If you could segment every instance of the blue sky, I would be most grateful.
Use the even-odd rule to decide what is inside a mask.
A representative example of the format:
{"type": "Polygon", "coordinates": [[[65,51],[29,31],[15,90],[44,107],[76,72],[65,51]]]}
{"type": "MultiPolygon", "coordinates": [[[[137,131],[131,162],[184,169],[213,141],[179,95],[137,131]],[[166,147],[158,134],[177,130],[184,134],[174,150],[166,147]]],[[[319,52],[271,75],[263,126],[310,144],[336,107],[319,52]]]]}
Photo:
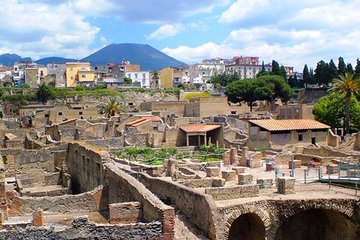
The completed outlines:
{"type": "Polygon", "coordinates": [[[322,59],[326,61],[334,59],[336,63],[339,56],[343,56],[346,62],[354,63],[360,54],[360,0],[290,0],[286,1],[272,0],[129,0],[0,0],[0,54],[9,52],[37,59],[50,56],[60,56],[74,58],[82,58],[111,43],[123,43],[127,42],[148,44],[180,60],[190,64],[198,62],[206,58],[218,57],[229,58],[233,56],[258,56],[267,63],[274,59],[287,66],[294,66],[300,72],[306,62],[312,68],[322,59]]]}

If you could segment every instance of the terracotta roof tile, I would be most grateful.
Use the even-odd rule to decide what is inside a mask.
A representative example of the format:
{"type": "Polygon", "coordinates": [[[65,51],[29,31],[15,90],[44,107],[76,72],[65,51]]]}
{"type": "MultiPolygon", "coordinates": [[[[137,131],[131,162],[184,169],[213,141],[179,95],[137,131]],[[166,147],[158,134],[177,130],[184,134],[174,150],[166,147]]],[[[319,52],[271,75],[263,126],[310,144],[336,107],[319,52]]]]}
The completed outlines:
{"type": "Polygon", "coordinates": [[[289,119],[283,120],[267,119],[265,120],[250,120],[249,122],[256,125],[269,131],[281,131],[298,130],[302,130],[321,129],[328,129],[331,127],[329,126],[314,120],[302,119],[289,119]]]}
{"type": "Polygon", "coordinates": [[[192,133],[196,132],[200,133],[204,133],[209,131],[214,130],[221,127],[221,125],[214,125],[196,124],[192,124],[190,125],[180,126],[180,130],[181,129],[186,132],[189,133],[191,132],[192,133]]]}

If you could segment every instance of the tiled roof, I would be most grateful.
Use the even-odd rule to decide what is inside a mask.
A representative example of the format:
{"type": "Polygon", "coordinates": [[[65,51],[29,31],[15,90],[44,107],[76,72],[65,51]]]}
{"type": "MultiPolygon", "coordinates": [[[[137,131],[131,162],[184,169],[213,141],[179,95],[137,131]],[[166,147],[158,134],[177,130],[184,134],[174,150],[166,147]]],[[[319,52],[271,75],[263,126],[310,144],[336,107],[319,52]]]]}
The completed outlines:
{"type": "Polygon", "coordinates": [[[322,129],[328,129],[331,127],[329,126],[314,120],[302,119],[291,119],[283,120],[267,119],[265,120],[250,120],[249,122],[256,125],[269,131],[280,131],[299,130],[303,130],[322,129]]]}
{"type": "Polygon", "coordinates": [[[126,123],[126,126],[130,126],[135,127],[147,122],[152,121],[156,122],[158,121],[162,121],[160,117],[156,116],[147,116],[143,117],[139,119],[137,119],[128,123],[126,123]]]}
{"type": "Polygon", "coordinates": [[[193,133],[195,132],[200,133],[204,133],[209,131],[214,130],[221,127],[221,125],[214,125],[196,124],[190,124],[192,125],[179,126],[181,127],[179,128],[188,133],[193,133]]]}

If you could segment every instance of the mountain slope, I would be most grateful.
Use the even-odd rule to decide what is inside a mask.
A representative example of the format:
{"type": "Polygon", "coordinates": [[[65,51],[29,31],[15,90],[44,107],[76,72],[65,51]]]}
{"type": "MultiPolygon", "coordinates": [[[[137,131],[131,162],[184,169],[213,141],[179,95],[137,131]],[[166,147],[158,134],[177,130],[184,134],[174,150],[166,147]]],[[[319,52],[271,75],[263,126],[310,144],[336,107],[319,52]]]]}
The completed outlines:
{"type": "Polygon", "coordinates": [[[63,64],[67,62],[72,62],[77,61],[79,60],[65,58],[59,57],[46,57],[48,58],[43,58],[36,61],[34,61],[38,64],[42,65],[53,64],[51,63],[56,64],[63,64]]]}
{"type": "Polygon", "coordinates": [[[112,44],[107,46],[92,54],[80,60],[89,62],[93,65],[100,64],[115,63],[119,63],[124,60],[129,61],[134,64],[140,64],[142,70],[159,70],[171,66],[178,66],[186,64],[179,61],[152,47],[148,45],[140,44],[122,43],[124,44],[112,44]]]}
{"type": "Polygon", "coordinates": [[[8,53],[0,55],[0,64],[3,64],[7,66],[13,66],[14,64],[15,63],[21,61],[31,61],[31,58],[27,57],[23,58],[20,56],[16,54],[11,54],[8,53]]]}

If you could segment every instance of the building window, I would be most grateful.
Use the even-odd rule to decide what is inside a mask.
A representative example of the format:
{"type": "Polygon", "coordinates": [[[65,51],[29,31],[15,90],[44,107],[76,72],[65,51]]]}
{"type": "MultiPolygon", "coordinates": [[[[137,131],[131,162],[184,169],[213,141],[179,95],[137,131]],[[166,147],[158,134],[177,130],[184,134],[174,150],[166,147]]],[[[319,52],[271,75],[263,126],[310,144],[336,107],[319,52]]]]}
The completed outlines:
{"type": "Polygon", "coordinates": [[[62,114],[62,112],[59,112],[58,115],[61,116],[62,114]]]}
{"type": "Polygon", "coordinates": [[[79,112],[79,115],[83,115],[83,113],[81,112],[79,112]]]}
{"type": "Polygon", "coordinates": [[[303,134],[299,134],[298,137],[298,141],[303,141],[303,134]]]}
{"type": "Polygon", "coordinates": [[[83,73],[82,78],[86,78],[86,74],[85,76],[83,73]]]}

